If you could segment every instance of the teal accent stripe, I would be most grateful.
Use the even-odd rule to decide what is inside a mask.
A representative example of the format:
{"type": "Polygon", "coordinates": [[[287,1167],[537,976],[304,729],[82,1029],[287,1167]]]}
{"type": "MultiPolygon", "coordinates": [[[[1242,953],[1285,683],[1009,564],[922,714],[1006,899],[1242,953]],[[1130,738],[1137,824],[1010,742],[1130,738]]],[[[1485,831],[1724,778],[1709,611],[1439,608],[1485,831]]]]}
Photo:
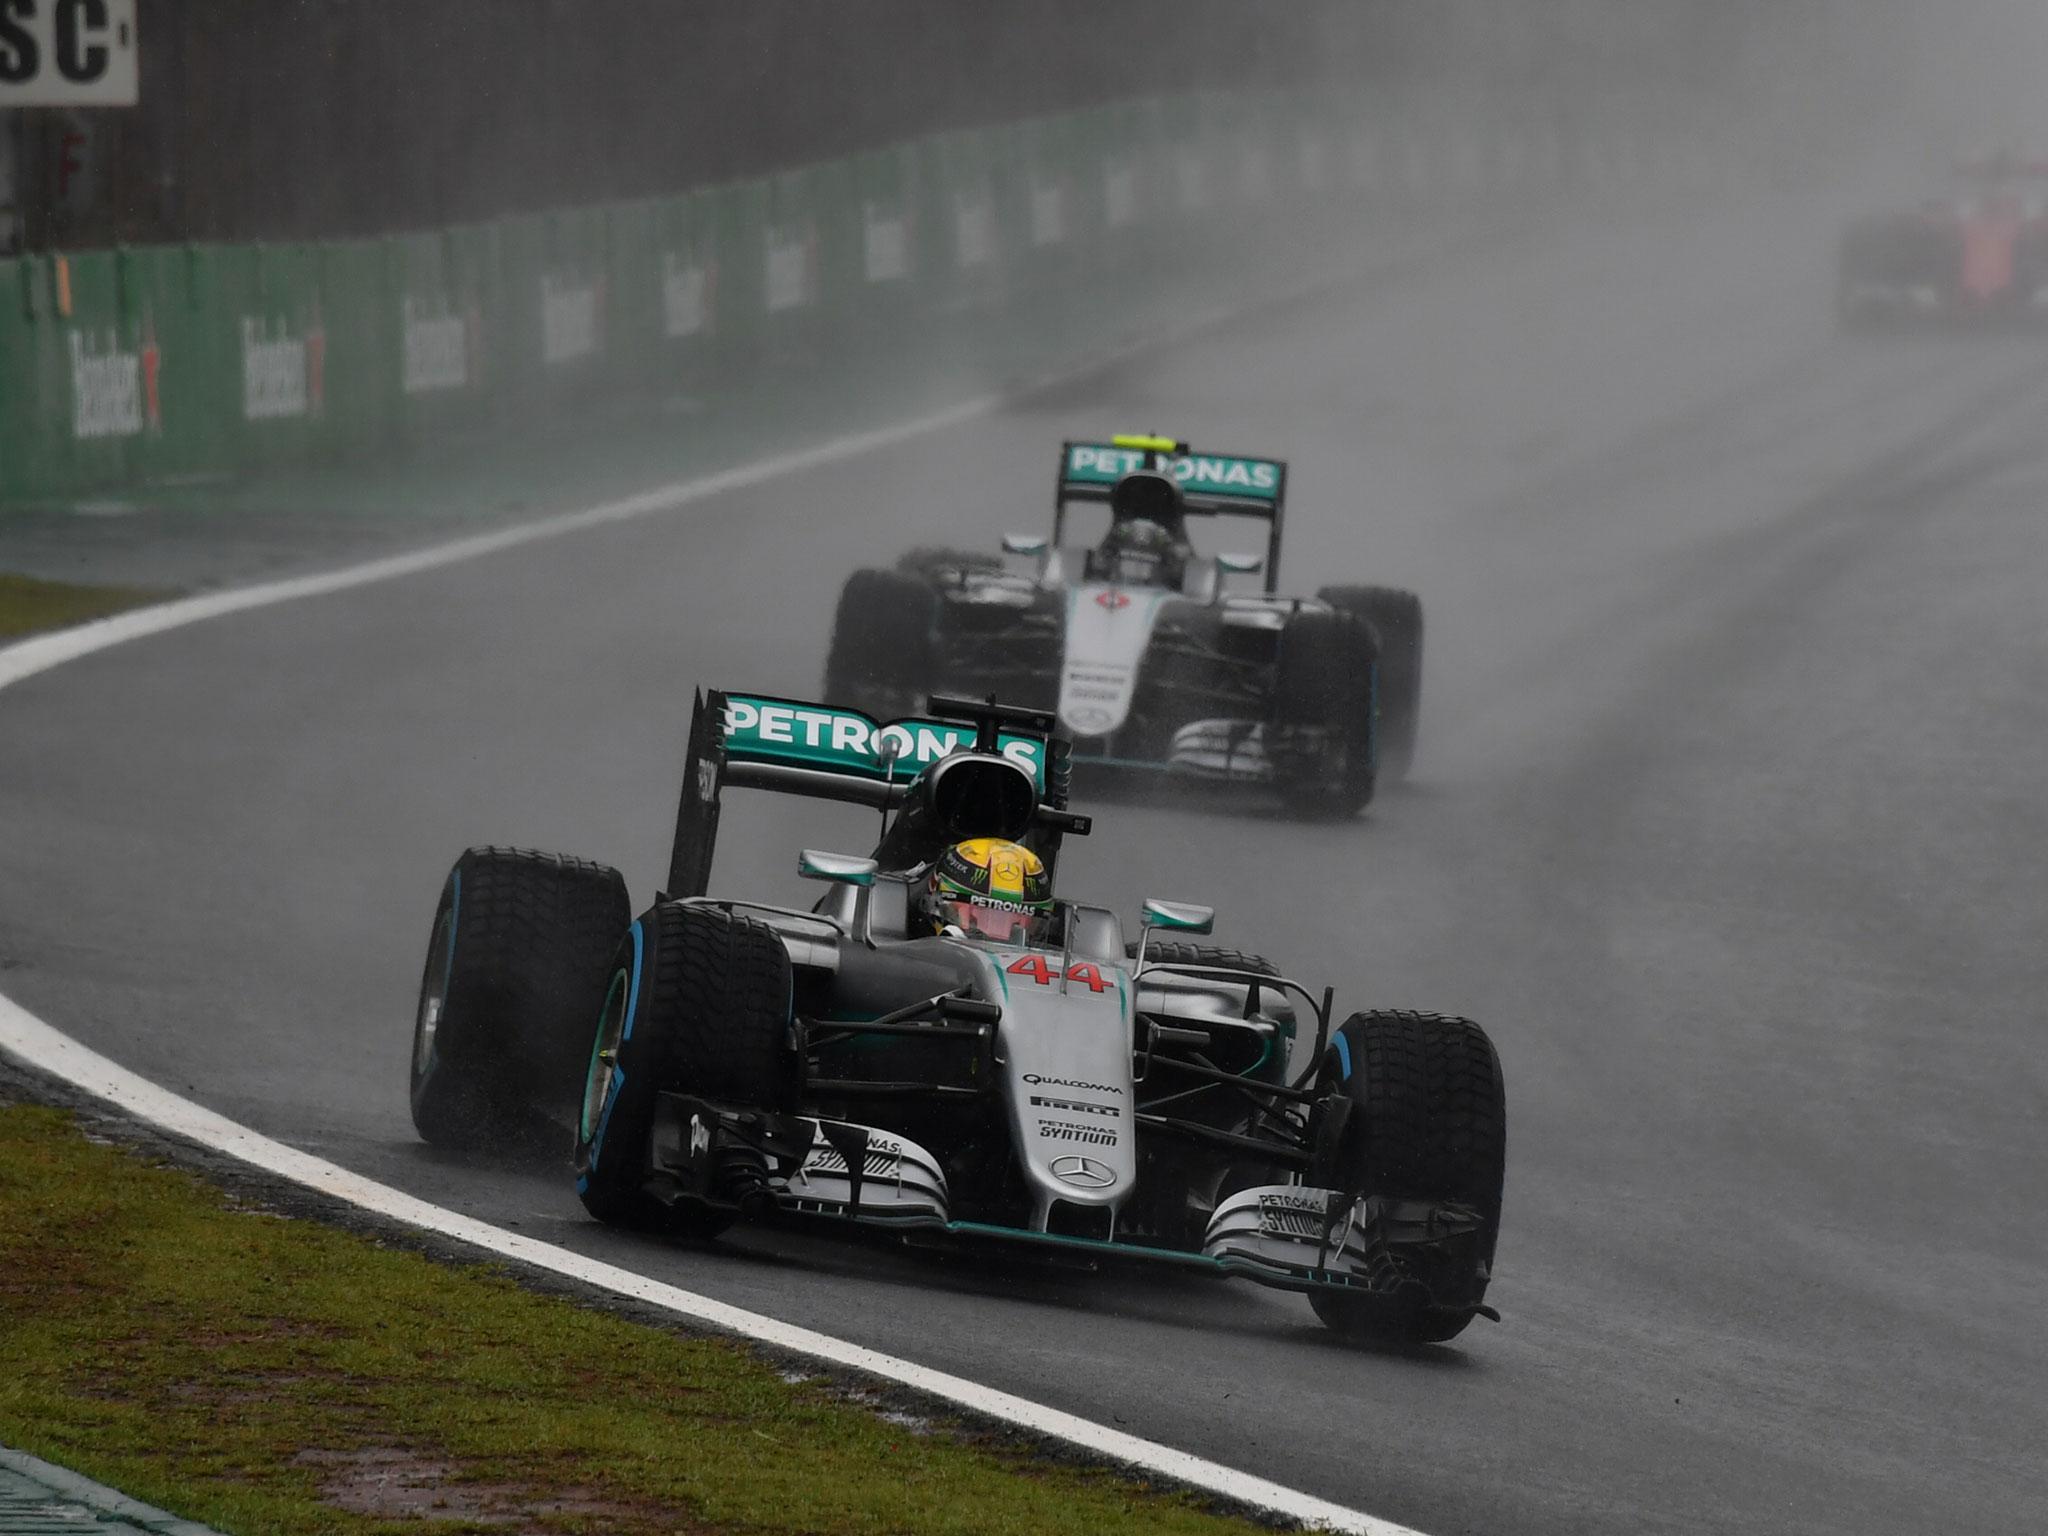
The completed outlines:
{"type": "Polygon", "coordinates": [[[945,1230],[958,1235],[987,1237],[1051,1247],[1086,1250],[1109,1256],[1171,1263],[1182,1267],[1218,1273],[1229,1272],[1220,1261],[1203,1254],[1006,1227],[987,1223],[952,1221],[945,1224],[945,1230]]]}

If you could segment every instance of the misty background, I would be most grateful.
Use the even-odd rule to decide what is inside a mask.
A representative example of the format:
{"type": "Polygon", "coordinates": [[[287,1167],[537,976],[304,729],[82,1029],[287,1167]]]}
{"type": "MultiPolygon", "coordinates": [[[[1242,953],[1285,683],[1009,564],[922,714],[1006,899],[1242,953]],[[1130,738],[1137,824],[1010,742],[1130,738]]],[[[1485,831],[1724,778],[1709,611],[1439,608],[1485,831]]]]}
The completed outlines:
{"type": "Polygon", "coordinates": [[[789,0],[430,0],[151,0],[142,8],[142,104],[128,110],[18,112],[0,156],[10,160],[20,239],[31,249],[177,240],[281,240],[367,234],[679,190],[957,126],[1007,120],[1160,91],[1334,85],[1427,110],[1550,122],[1567,135],[1582,130],[1717,139],[1742,129],[1740,154],[1756,172],[1861,161],[1878,149],[1901,166],[2039,132],[2048,12],[2027,0],[1306,0],[1280,6],[1235,0],[867,0],[855,5],[789,0]]]}
{"type": "MultiPolygon", "coordinates": [[[[1753,1530],[1852,1536],[2038,1531],[2048,1500],[2048,1348],[2031,1319],[2048,1275],[2044,904],[2048,739],[2048,338],[2029,325],[1845,333],[1832,286],[1846,220],[1941,189],[1951,161],[2001,146],[2048,156],[2048,5],[2039,0],[711,0],[144,0],[140,107],[11,116],[20,302],[5,319],[49,356],[0,407],[11,426],[47,400],[38,495],[0,510],[0,568],[166,590],[243,583],[622,498],[647,514],[137,641],[28,681],[0,698],[0,978],[8,995],[80,1040],[238,1120],[420,1194],[728,1300],[1014,1390],[1428,1529],[1564,1536],[1753,1530]],[[787,1233],[748,1233],[715,1250],[617,1240],[585,1220],[566,1179],[427,1157],[406,1117],[405,1054],[432,899],[463,845],[513,841],[610,861],[644,897],[662,873],[692,686],[813,696],[848,573],[922,544],[993,550],[1005,530],[1043,531],[1058,442],[1144,429],[1290,462],[1285,592],[1338,580],[1400,583],[1428,605],[1428,672],[1417,776],[1344,828],[1126,798],[1062,863],[1069,894],[1132,911],[1145,895],[1217,902],[1219,942],[1255,949],[1353,1007],[1420,1007],[1478,1018],[1501,1045],[1512,1126],[1495,1328],[1423,1360],[1332,1349],[1290,1299],[1149,1285],[1033,1289],[787,1233]],[[323,310],[324,414],[249,416],[250,361],[309,357],[300,274],[376,272],[372,236],[548,210],[578,239],[645,214],[620,202],[767,174],[957,127],[1232,89],[1314,113],[1347,94],[1379,163],[1349,194],[1225,199],[1096,252],[1036,251],[1019,232],[1012,269],[892,306],[849,281],[835,299],[620,358],[592,346],[549,367],[539,238],[521,238],[480,369],[380,416],[347,348],[384,327],[386,396],[398,397],[400,308],[323,310]],[[139,356],[145,314],[164,350],[164,418],[84,435],[66,390],[139,356]],[[66,347],[50,272],[66,254],[94,350],[66,347]],[[1551,156],[1469,175],[1459,145],[1551,156]],[[192,272],[233,272],[213,310],[190,303],[192,272]],[[842,437],[909,421],[939,425],[862,449],[842,437]],[[188,241],[214,248],[84,256],[94,245],[188,241]]],[[[825,804],[752,802],[726,816],[718,889],[798,898],[792,852],[872,835],[825,804]]],[[[422,266],[426,322],[463,336],[467,268],[422,266]]],[[[764,225],[738,220],[742,275],[759,298],[764,225]]],[[[598,315],[594,292],[564,260],[562,289],[598,315]]]]}

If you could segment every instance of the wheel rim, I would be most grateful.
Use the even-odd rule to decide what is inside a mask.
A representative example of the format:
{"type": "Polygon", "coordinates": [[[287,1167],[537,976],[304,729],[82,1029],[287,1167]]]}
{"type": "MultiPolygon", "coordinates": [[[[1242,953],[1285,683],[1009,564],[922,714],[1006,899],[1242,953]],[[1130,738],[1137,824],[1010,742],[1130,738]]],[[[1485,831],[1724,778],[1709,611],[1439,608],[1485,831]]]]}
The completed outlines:
{"type": "Polygon", "coordinates": [[[453,949],[452,915],[444,910],[437,919],[430,945],[427,969],[423,981],[416,1019],[413,1059],[413,1071],[416,1079],[425,1077],[435,1065],[438,1031],[445,1012],[453,949]]]}
{"type": "Polygon", "coordinates": [[[623,968],[614,974],[598,1021],[587,1071],[579,1125],[579,1138],[586,1144],[593,1140],[601,1123],[602,1114],[618,1075],[617,1056],[623,1035],[629,984],[627,973],[623,968]]]}

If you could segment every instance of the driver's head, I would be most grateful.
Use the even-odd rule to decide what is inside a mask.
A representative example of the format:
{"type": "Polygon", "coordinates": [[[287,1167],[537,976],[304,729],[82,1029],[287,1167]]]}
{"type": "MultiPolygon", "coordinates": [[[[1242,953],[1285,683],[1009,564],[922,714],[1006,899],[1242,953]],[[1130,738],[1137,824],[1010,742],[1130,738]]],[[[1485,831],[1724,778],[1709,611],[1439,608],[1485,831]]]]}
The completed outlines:
{"type": "Polygon", "coordinates": [[[1113,522],[1128,519],[1146,519],[1170,528],[1178,528],[1185,518],[1185,500],[1179,484],[1170,474],[1157,470],[1133,470],[1121,476],[1111,488],[1109,503],[1113,522]]]}
{"type": "Polygon", "coordinates": [[[1126,474],[1113,486],[1110,497],[1111,524],[1092,564],[1097,577],[1125,585],[1178,587],[1184,575],[1187,551],[1181,534],[1185,516],[1184,498],[1177,482],[1170,475],[1147,469],[1126,474]]]}
{"type": "Polygon", "coordinates": [[[1104,578],[1129,586],[1178,585],[1182,562],[1177,541],[1165,527],[1147,518],[1134,518],[1113,523],[1101,547],[1099,564],[1104,578]]]}
{"type": "Polygon", "coordinates": [[[1022,945],[1042,942],[1050,931],[1054,912],[1049,876],[1040,857],[1018,843],[996,838],[977,838],[955,843],[944,851],[934,865],[919,907],[935,933],[956,930],[962,935],[1022,945]]]}

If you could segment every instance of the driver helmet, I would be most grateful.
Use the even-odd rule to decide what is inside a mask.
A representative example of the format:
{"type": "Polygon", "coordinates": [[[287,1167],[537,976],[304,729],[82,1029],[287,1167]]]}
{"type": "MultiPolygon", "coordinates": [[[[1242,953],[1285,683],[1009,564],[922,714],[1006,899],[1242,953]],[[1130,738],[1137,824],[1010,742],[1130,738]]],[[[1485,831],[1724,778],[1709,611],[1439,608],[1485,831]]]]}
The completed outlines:
{"type": "Polygon", "coordinates": [[[1042,942],[1051,931],[1054,909],[1049,875],[1040,856],[1018,843],[1001,838],[974,838],[950,845],[935,862],[920,906],[934,933],[956,932],[960,936],[1024,945],[1042,942]]]}
{"type": "Polygon", "coordinates": [[[1177,541],[1165,526],[1148,518],[1126,518],[1113,523],[1102,544],[1103,567],[1106,578],[1130,586],[1179,585],[1182,561],[1177,541]]]}

